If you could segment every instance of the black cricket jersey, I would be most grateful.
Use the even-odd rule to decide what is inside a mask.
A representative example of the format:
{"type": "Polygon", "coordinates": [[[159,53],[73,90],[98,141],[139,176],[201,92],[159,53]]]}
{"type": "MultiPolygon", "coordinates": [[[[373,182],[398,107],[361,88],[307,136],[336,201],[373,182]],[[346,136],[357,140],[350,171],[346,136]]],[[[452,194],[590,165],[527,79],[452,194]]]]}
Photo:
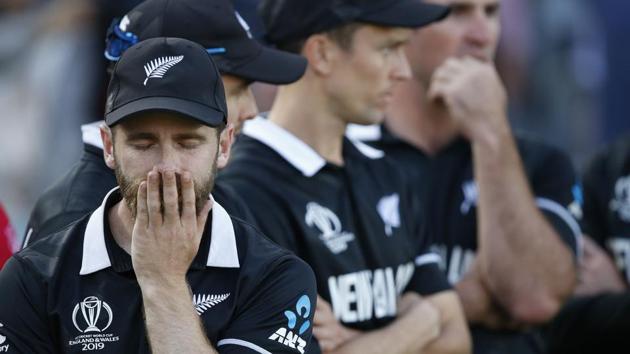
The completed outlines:
{"type": "Polygon", "coordinates": [[[398,170],[382,157],[382,153],[365,145],[345,139],[343,143],[344,167],[338,166],[327,162],[306,144],[284,129],[265,119],[259,117],[245,123],[243,133],[235,145],[229,166],[219,174],[219,179],[233,186],[247,204],[262,231],[280,245],[292,251],[308,263],[316,274],[318,293],[331,304],[335,315],[344,325],[361,330],[369,330],[382,327],[394,320],[397,312],[396,297],[404,292],[411,291],[427,295],[451,289],[438,268],[439,257],[428,250],[429,244],[422,237],[421,218],[415,213],[416,207],[409,198],[409,193],[398,170]]]}
{"type": "Polygon", "coordinates": [[[613,256],[616,264],[627,283],[630,283],[630,135],[626,135],[596,155],[590,163],[583,176],[584,198],[584,219],[583,224],[585,233],[589,235],[613,256]]]}
{"type": "MultiPolygon", "coordinates": [[[[108,226],[107,211],[122,198],[118,189],[114,189],[95,212],[82,218],[62,231],[42,239],[14,255],[0,273],[0,352],[13,353],[150,353],[143,315],[141,291],[134,274],[131,257],[115,242],[108,226]]],[[[215,202],[208,219],[198,252],[187,274],[187,280],[193,294],[191,302],[201,319],[208,338],[220,353],[293,353],[302,354],[308,350],[316,301],[315,279],[310,267],[291,253],[275,245],[247,223],[231,217],[219,203],[215,202]]]]}
{"type": "MultiPolygon", "coordinates": [[[[473,158],[470,144],[462,138],[456,140],[433,157],[429,157],[417,148],[395,136],[384,125],[363,127],[350,125],[347,135],[365,142],[383,151],[404,170],[411,183],[417,185],[418,198],[427,211],[429,233],[434,237],[433,250],[445,261],[441,266],[451,284],[458,282],[468,270],[475,257],[477,248],[477,222],[476,218],[477,188],[473,175],[473,158]]],[[[581,189],[577,181],[573,167],[568,156],[558,150],[534,140],[517,137],[516,141],[526,175],[536,199],[538,207],[563,240],[577,255],[581,251],[581,228],[576,218],[581,215],[581,189]]],[[[496,332],[472,327],[474,353],[540,353],[543,340],[534,332],[528,334],[496,332]]]]}
{"type": "MultiPolygon", "coordinates": [[[[84,151],[80,160],[72,166],[70,170],[39,197],[31,213],[23,241],[23,248],[47,235],[54,233],[98,208],[106,194],[113,188],[117,186],[116,178],[113,170],[106,165],[103,156],[103,147],[99,127],[104,122],[100,121],[81,126],[84,146],[84,151]]],[[[231,214],[251,223],[252,219],[247,209],[230,187],[216,184],[213,190],[213,195],[226,209],[231,214]]]]}

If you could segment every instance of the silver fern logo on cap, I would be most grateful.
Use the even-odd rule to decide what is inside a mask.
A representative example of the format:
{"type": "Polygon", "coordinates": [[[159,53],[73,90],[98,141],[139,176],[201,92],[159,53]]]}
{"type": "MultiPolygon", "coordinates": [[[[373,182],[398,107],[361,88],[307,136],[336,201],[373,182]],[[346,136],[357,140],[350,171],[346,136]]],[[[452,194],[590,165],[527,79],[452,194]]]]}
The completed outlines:
{"type": "Polygon", "coordinates": [[[228,298],[230,296],[230,292],[226,294],[218,295],[211,295],[193,294],[193,304],[199,316],[207,310],[228,298]]]}
{"type": "Polygon", "coordinates": [[[183,60],[184,56],[180,55],[181,56],[169,56],[157,58],[144,65],[146,75],[146,79],[144,81],[144,86],[146,86],[149,79],[154,78],[161,79],[170,69],[183,60]]]}

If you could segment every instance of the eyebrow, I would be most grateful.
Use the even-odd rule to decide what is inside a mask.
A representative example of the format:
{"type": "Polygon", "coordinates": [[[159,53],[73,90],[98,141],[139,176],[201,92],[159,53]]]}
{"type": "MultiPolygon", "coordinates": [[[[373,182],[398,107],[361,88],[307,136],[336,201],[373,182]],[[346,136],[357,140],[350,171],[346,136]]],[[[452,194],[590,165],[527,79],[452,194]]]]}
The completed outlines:
{"type": "MultiPolygon", "coordinates": [[[[134,132],[127,135],[127,141],[142,140],[154,140],[158,138],[155,134],[146,132],[134,132]]],[[[193,139],[201,141],[205,141],[208,139],[204,135],[193,132],[188,133],[182,133],[176,134],[172,137],[176,140],[180,140],[193,139]]]]}
{"type": "Polygon", "coordinates": [[[202,142],[207,140],[206,136],[203,135],[198,133],[190,132],[192,133],[185,133],[175,134],[174,137],[177,140],[196,139],[195,140],[203,141],[202,142]]]}
{"type": "Polygon", "coordinates": [[[135,133],[131,132],[133,133],[128,133],[127,136],[126,140],[130,141],[135,140],[156,139],[156,135],[151,133],[143,132],[137,132],[135,133]]]}

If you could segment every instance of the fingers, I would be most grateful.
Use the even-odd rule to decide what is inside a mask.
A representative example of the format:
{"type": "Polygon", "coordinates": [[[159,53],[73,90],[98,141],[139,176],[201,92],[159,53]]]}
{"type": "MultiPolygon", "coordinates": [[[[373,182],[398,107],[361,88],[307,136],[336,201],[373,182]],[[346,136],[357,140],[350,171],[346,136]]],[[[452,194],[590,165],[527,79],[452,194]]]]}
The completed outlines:
{"type": "Polygon", "coordinates": [[[190,225],[196,223],[196,209],[195,196],[194,185],[191,174],[187,171],[183,171],[181,176],[182,194],[182,224],[186,225],[190,225]]]}
{"type": "Polygon", "coordinates": [[[164,202],[164,223],[174,224],[179,222],[179,209],[177,185],[175,172],[171,170],[166,170],[161,173],[162,177],[162,191],[164,202]]]}
{"type": "Polygon", "coordinates": [[[318,341],[320,347],[323,352],[334,350],[338,346],[337,337],[335,333],[330,333],[332,332],[329,327],[323,326],[313,326],[313,335],[318,341]]]}
{"type": "Polygon", "coordinates": [[[161,206],[159,182],[160,178],[158,173],[155,168],[148,174],[147,181],[147,204],[149,220],[149,223],[157,225],[161,225],[163,221],[161,210],[161,206]]]}
{"type": "Polygon", "coordinates": [[[144,181],[140,183],[137,194],[136,217],[136,225],[140,227],[146,228],[148,226],[149,220],[147,205],[147,183],[148,182],[144,181]]]}

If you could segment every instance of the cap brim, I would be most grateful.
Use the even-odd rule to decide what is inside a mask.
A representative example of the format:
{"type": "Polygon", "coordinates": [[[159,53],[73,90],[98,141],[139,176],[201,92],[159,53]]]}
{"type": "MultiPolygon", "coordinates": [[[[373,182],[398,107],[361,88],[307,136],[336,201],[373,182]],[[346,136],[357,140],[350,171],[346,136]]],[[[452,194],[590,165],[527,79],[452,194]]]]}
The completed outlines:
{"type": "Polygon", "coordinates": [[[425,26],[443,19],[449,14],[450,8],[446,6],[425,3],[419,0],[406,0],[402,1],[398,1],[384,8],[359,16],[358,20],[379,25],[398,27],[404,27],[415,28],[425,26]]]}
{"type": "Polygon", "coordinates": [[[216,127],[222,124],[226,118],[222,112],[201,104],[194,102],[172,97],[148,97],[133,101],[128,103],[110,112],[105,115],[105,121],[107,125],[112,126],[118,123],[128,117],[137,113],[152,111],[167,111],[182,114],[191,118],[207,126],[216,127]]]}
{"type": "Polygon", "coordinates": [[[262,46],[260,46],[261,49],[256,57],[242,64],[232,68],[229,73],[248,80],[280,85],[293,83],[298,80],[304,75],[307,65],[307,60],[302,56],[262,46]]]}

